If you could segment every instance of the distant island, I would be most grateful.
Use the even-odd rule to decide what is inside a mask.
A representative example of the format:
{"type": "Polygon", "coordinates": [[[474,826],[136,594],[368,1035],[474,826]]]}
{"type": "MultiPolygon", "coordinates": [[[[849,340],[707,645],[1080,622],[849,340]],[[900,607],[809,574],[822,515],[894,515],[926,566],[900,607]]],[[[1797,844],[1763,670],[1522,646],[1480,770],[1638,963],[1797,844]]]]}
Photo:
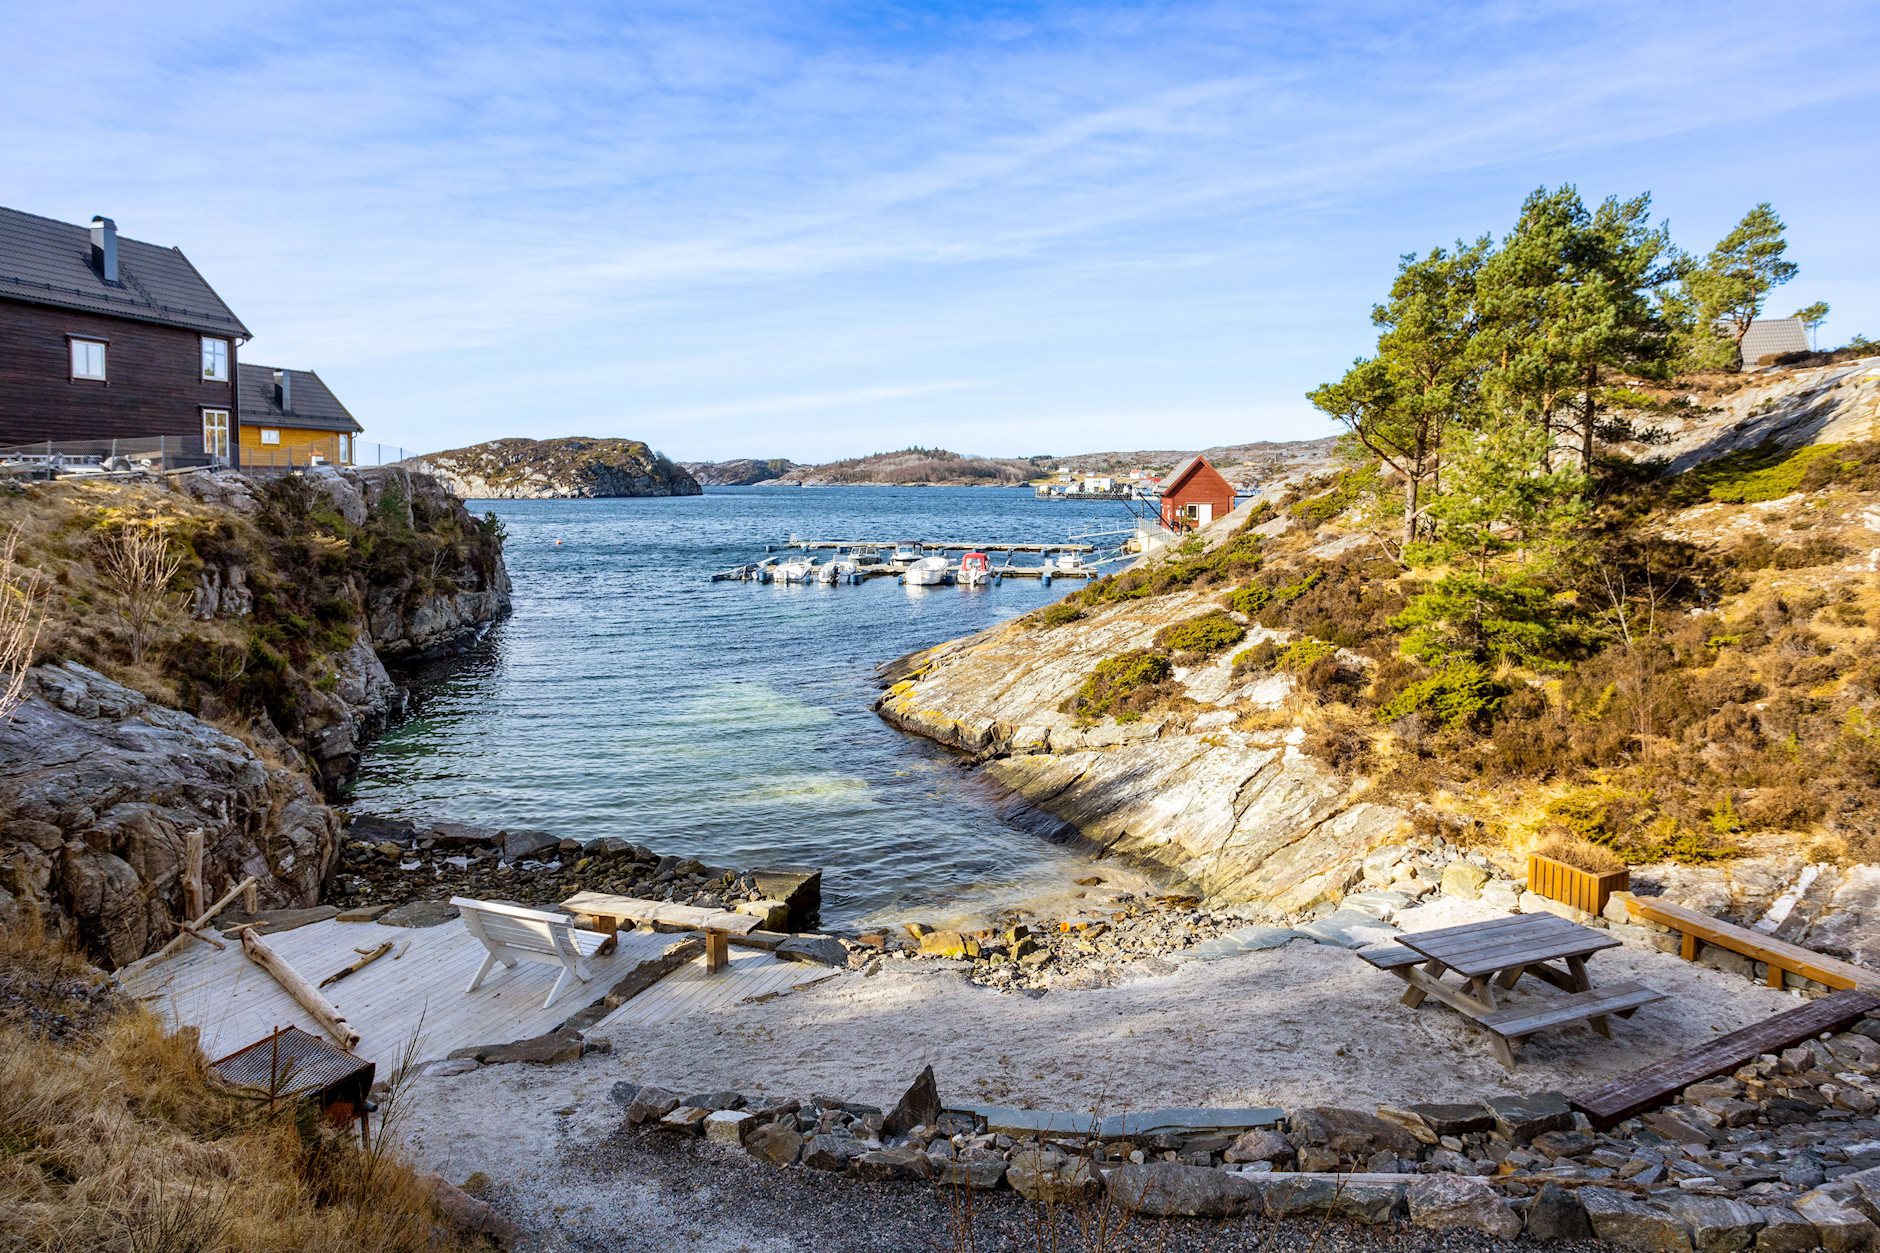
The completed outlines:
{"type": "Polygon", "coordinates": [[[794,471],[805,468],[801,464],[785,458],[756,459],[742,458],[719,462],[685,462],[680,465],[704,487],[735,486],[748,486],[775,480],[794,471]]]}
{"type": "MultiPolygon", "coordinates": [[[[915,447],[815,465],[801,464],[782,458],[681,463],[703,487],[769,485],[806,486],[861,485],[922,486],[1016,486],[1069,477],[1102,476],[1133,481],[1164,473],[1195,454],[1197,450],[1157,450],[1098,452],[1063,456],[1037,455],[1021,458],[988,458],[940,449],[915,447]]],[[[1268,482],[1286,476],[1329,468],[1337,436],[1310,440],[1257,442],[1206,448],[1198,451],[1234,482],[1268,482]]]]}
{"type": "Polygon", "coordinates": [[[1041,472],[1039,466],[1027,460],[978,457],[936,448],[914,447],[811,466],[801,466],[775,480],[783,484],[809,486],[860,485],[908,486],[1012,486],[1026,484],[1041,472]]]}
{"type": "Polygon", "coordinates": [[[563,437],[546,439],[506,438],[414,458],[402,464],[435,476],[453,492],[466,499],[532,499],[685,496],[701,494],[700,484],[688,471],[640,441],[615,438],[563,437]]]}

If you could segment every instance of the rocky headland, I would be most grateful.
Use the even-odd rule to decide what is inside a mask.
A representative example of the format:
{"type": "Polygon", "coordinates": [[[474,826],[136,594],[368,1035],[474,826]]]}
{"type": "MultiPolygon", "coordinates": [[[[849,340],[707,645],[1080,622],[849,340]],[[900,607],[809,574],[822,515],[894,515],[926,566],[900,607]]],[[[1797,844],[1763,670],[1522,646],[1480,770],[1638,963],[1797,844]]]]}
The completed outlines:
{"type": "Polygon", "coordinates": [[[701,486],[687,470],[639,441],[615,438],[563,437],[547,439],[507,438],[415,458],[403,464],[435,478],[463,499],[565,499],[699,495],[701,486]]]}
{"type": "MultiPolygon", "coordinates": [[[[1381,846],[1451,837],[1518,880],[1531,842],[1554,830],[1607,842],[1625,853],[1639,882],[1705,909],[1841,955],[1880,960],[1880,928],[1871,921],[1880,883],[1871,832],[1879,798],[1863,765],[1873,690],[1868,659],[1880,613],[1870,591],[1880,531],[1880,495],[1869,471],[1876,399],[1873,361],[1770,373],[1711,392],[1668,387],[1659,442],[1672,466],[1624,523],[1638,546],[1686,545],[1678,559],[1710,580],[1688,608],[1690,645],[1661,642],[1663,736],[1684,735],[1648,784],[1586,771],[1584,756],[1527,767],[1515,742],[1564,742],[1627,691],[1626,677],[1583,660],[1584,710],[1544,674],[1498,680],[1525,702],[1524,726],[1403,708],[1444,682],[1403,659],[1394,620],[1419,586],[1386,556],[1372,513],[1391,487],[1363,469],[1283,479],[1231,517],[1044,611],[904,658],[885,669],[877,713],[892,724],[959,750],[1015,795],[1010,819],[1052,834],[1077,833],[1108,853],[1156,864],[1212,904],[1258,903],[1275,920],[1327,914],[1360,884],[1364,856],[1381,846]],[[1781,774],[1706,773],[1730,753],[1774,752],[1815,735],[1820,784],[1811,797],[1786,788],[1781,774]],[[1811,711],[1820,723],[1775,725],[1775,709],[1811,711]],[[1702,691],[1699,709],[1674,704],[1677,689],[1702,691]],[[1742,747],[1715,744],[1724,727],[1742,727],[1742,747]],[[1815,660],[1797,670],[1796,647],[1815,660]]],[[[1636,655],[1621,641],[1605,666],[1636,655]]]]}
{"type": "Polygon", "coordinates": [[[964,455],[942,449],[911,448],[810,466],[798,466],[774,480],[782,484],[800,486],[874,485],[878,486],[1022,486],[1045,471],[1041,465],[1033,461],[964,455]]]}
{"type": "Polygon", "coordinates": [[[385,663],[438,655],[469,642],[508,611],[510,588],[494,520],[479,520],[432,478],[389,466],[260,481],[229,472],[196,472],[157,483],[51,483],[0,499],[0,525],[20,525],[24,559],[51,583],[37,664],[27,675],[24,702],[0,726],[0,924],[35,917],[50,930],[75,934],[95,959],[121,965],[170,939],[185,912],[184,866],[188,842],[200,833],[208,900],[252,875],[266,907],[312,906],[339,860],[341,822],[326,802],[350,782],[365,744],[404,704],[385,663]],[[108,573],[107,536],[129,526],[159,534],[177,566],[168,583],[149,591],[146,626],[136,630],[108,573]]]}

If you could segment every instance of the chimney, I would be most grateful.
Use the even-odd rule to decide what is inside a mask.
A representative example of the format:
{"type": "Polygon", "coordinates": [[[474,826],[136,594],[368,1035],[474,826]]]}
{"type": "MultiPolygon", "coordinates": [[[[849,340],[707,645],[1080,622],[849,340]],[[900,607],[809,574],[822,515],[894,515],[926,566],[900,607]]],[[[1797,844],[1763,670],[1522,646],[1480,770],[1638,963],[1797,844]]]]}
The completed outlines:
{"type": "Polygon", "coordinates": [[[292,413],[291,374],[285,369],[275,369],[273,373],[276,402],[283,413],[292,413]]]}
{"type": "Polygon", "coordinates": [[[114,285],[119,283],[117,236],[114,220],[100,215],[93,218],[90,225],[92,263],[104,282],[114,285]]]}

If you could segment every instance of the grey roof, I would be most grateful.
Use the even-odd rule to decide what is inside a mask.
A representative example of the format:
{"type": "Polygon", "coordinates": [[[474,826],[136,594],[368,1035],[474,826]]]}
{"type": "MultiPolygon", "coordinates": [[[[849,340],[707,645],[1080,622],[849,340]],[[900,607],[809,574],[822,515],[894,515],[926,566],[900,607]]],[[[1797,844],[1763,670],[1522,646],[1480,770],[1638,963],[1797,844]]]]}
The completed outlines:
{"type": "Polygon", "coordinates": [[[1745,368],[1756,368],[1763,357],[1794,352],[1806,352],[1810,350],[1804,325],[1798,318],[1755,319],[1750,325],[1741,343],[1742,362],[1745,368]]]}
{"type": "Polygon", "coordinates": [[[248,337],[250,333],[180,251],[118,236],[119,286],[108,285],[92,266],[90,228],[0,207],[0,299],[9,299],[174,326],[214,334],[248,337]]]}
{"type": "Polygon", "coordinates": [[[1157,484],[1157,494],[1164,494],[1174,486],[1178,484],[1194,464],[1203,458],[1198,455],[1189,457],[1180,463],[1157,484]]]}
{"type": "Polygon", "coordinates": [[[277,368],[243,361],[238,364],[239,423],[244,426],[276,426],[358,433],[364,429],[314,371],[285,370],[291,377],[291,411],[283,411],[279,404],[273,376],[277,368]]]}

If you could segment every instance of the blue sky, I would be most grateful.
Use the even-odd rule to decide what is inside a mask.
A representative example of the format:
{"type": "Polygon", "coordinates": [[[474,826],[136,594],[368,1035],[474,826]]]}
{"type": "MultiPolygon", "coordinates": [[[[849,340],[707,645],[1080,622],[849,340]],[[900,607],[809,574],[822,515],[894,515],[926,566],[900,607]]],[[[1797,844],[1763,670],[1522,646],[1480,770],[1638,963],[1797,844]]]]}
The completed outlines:
{"type": "Polygon", "coordinates": [[[0,80],[0,204],[77,222],[107,212],[128,236],[181,246],[256,333],[250,359],[320,370],[376,439],[426,451],[503,435],[626,434],[682,458],[779,455],[818,460],[919,443],[996,454],[1181,447],[1325,433],[1302,395],[1371,345],[1367,314],[1403,252],[1506,226],[1533,186],[1573,181],[1589,199],[1648,190],[1684,247],[1704,250],[1757,200],[1776,203],[1802,271],[1773,312],[1826,298],[1836,309],[1823,340],[1880,334],[1879,5],[1829,2],[1781,12],[1761,3],[1223,4],[313,4],[17,3],[8,6],[9,70],[0,80]]]}

